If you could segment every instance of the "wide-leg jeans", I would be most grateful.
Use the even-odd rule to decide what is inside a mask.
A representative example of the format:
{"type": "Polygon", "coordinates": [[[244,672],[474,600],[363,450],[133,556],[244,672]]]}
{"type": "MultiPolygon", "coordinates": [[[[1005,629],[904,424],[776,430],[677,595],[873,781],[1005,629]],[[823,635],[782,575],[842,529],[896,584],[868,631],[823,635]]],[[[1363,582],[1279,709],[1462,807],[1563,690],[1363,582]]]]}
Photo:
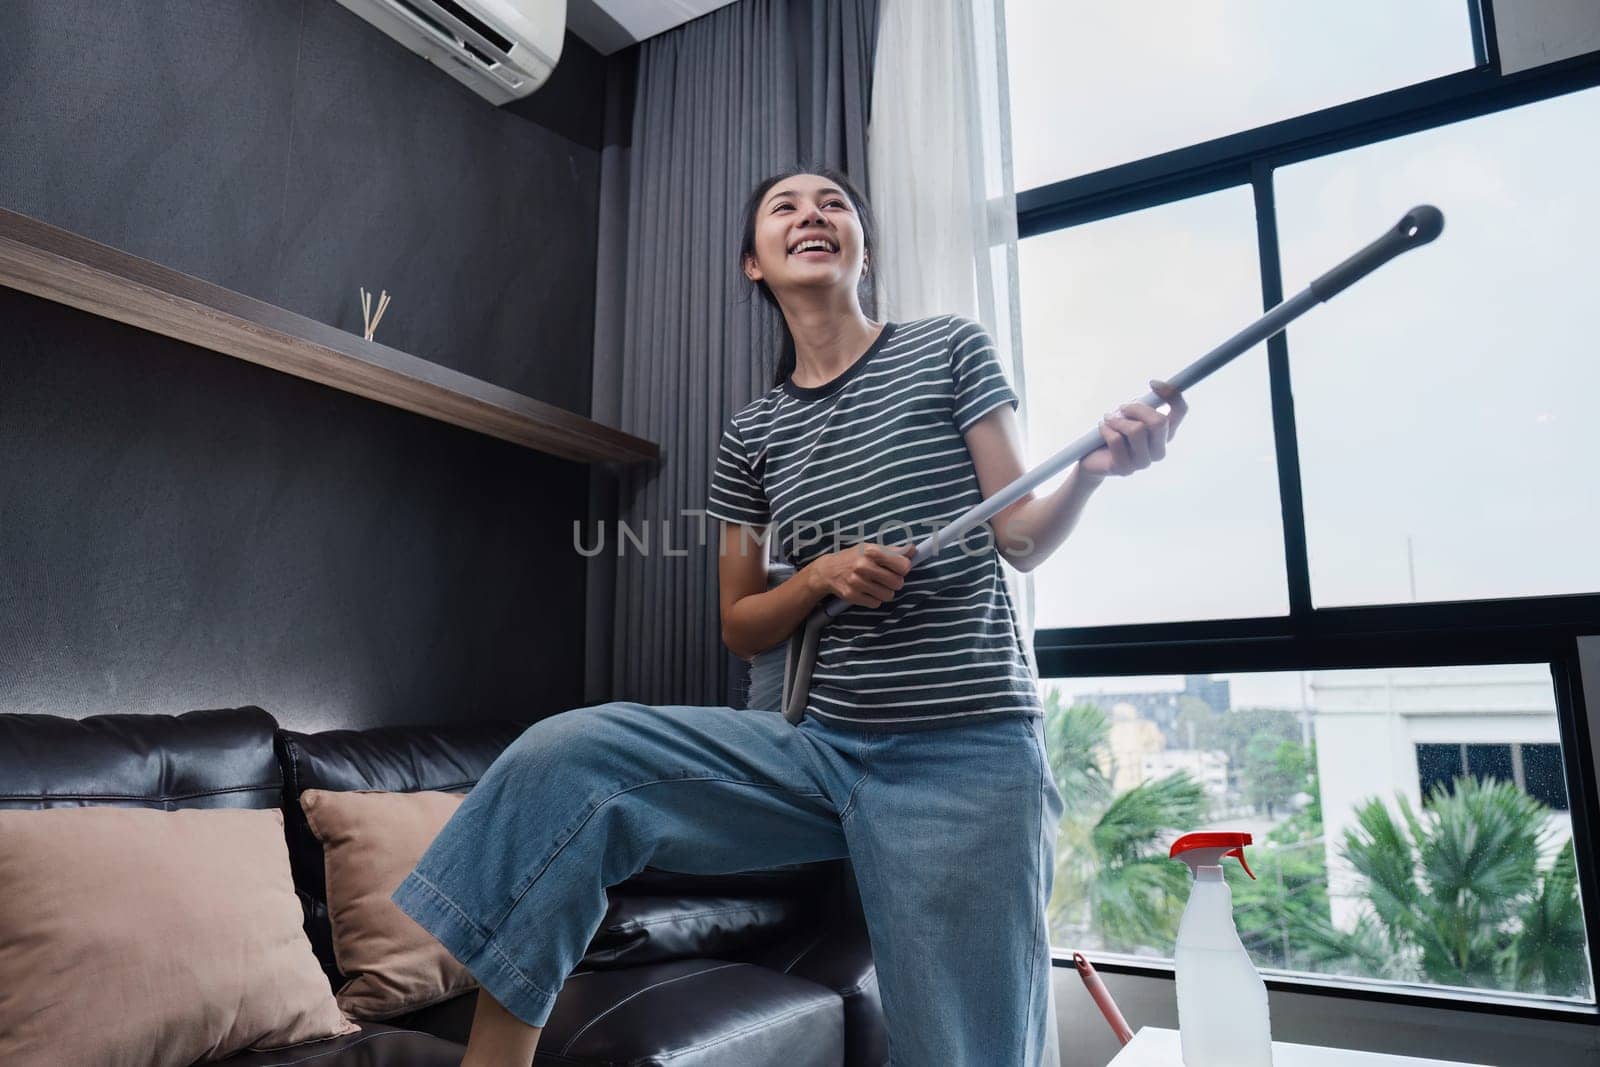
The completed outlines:
{"type": "Polygon", "coordinates": [[[900,1067],[1032,1067],[1054,1061],[1055,1038],[1047,914],[1062,799],[1049,769],[1040,718],[1006,715],[912,732],[867,732],[826,725],[810,715],[794,726],[776,712],[713,706],[659,706],[619,701],[562,712],[531,725],[488,769],[391,898],[460,960],[495,999],[528,1025],[544,1026],[565,978],[580,962],[608,907],[605,890],[649,866],[675,872],[718,874],[847,857],[852,861],[879,983],[893,1065],[900,1067]]]}

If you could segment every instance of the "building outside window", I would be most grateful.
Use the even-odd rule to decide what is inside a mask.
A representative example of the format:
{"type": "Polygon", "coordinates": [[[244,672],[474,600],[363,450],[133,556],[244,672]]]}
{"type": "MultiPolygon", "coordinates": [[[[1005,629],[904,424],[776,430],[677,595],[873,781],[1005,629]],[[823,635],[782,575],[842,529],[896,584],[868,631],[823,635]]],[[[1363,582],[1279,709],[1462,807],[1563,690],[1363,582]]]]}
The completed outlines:
{"type": "Polygon", "coordinates": [[[1311,671],[1181,679],[1112,677],[1046,680],[1046,735],[1053,768],[1067,806],[1058,841],[1058,869],[1050,909],[1053,943],[1062,948],[1165,958],[1187,895],[1187,868],[1166,858],[1162,844],[1191,827],[1250,831],[1257,843],[1248,850],[1257,881],[1229,865],[1241,936],[1263,970],[1490,990],[1586,1004],[1593,999],[1549,669],[1541,664],[1311,671]],[[1529,754],[1521,783],[1509,774],[1511,750],[1529,754]],[[1506,757],[1461,762],[1466,750],[1505,750],[1506,757]],[[1517,741],[1437,742],[1443,736],[1517,741]],[[1447,749],[1456,762],[1447,769],[1439,755],[1447,749]]]}

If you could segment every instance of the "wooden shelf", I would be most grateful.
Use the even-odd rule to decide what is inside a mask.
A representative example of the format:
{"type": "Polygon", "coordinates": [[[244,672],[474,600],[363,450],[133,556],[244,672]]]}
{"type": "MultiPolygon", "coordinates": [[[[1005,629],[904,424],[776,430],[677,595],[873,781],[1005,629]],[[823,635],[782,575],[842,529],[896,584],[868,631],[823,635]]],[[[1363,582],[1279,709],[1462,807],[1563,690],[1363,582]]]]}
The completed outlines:
{"type": "Polygon", "coordinates": [[[198,346],[570,460],[635,462],[660,458],[657,445],[564,410],[102,244],[19,213],[0,209],[0,284],[198,346]]]}

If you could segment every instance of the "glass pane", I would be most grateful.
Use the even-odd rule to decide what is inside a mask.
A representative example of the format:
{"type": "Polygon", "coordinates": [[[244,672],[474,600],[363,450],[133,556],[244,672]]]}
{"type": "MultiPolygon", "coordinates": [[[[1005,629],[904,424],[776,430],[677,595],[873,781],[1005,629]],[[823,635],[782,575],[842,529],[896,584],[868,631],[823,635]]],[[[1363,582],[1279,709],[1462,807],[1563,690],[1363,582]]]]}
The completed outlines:
{"type": "Polygon", "coordinates": [[[1568,813],[1547,798],[1552,782],[1561,782],[1560,746],[1550,671],[1545,663],[1425,668],[1236,673],[1215,676],[1062,678],[1044,680],[1048,756],[1065,804],[1049,911],[1053,944],[1060,951],[1094,949],[1169,959],[1188,888],[1188,870],[1166,856],[1172,838],[1195,829],[1249,831],[1256,842],[1246,851],[1258,880],[1228,864],[1237,927],[1258,968],[1283,973],[1337,975],[1594,1002],[1568,813]],[[1462,768],[1473,749],[1521,754],[1525,784],[1475,776],[1462,768]],[[1422,790],[1430,777],[1446,789],[1423,807],[1422,790]]]}
{"type": "Polygon", "coordinates": [[[1555,744],[1524,744],[1520,746],[1523,764],[1525,788],[1528,793],[1552,809],[1566,811],[1569,807],[1561,758],[1560,746],[1555,744]]]}
{"type": "Polygon", "coordinates": [[[1425,744],[1416,745],[1419,781],[1419,795],[1423,803],[1430,803],[1437,789],[1448,794],[1452,792],[1455,779],[1461,775],[1463,766],[1462,749],[1459,744],[1425,744]]]}
{"type": "Polygon", "coordinates": [[[1588,492],[1600,455],[1594,431],[1593,398],[1600,390],[1600,344],[1593,307],[1600,288],[1600,214],[1592,210],[1600,166],[1600,89],[1592,89],[1285,168],[1275,175],[1285,287],[1294,291],[1389,226],[1415,203],[1435,202],[1447,219],[1436,243],[1402,257],[1288,328],[1314,602],[1323,606],[1571,594],[1600,590],[1600,555],[1593,547],[1600,520],[1600,494],[1588,492]]]}
{"type": "Polygon", "coordinates": [[[1515,778],[1513,769],[1510,745],[1468,744],[1466,748],[1468,773],[1481,779],[1510,782],[1514,782],[1515,778]]]}
{"type": "MultiPolygon", "coordinates": [[[[1021,241],[1019,264],[1031,467],[1096,427],[1104,412],[1149,392],[1148,379],[1169,377],[1262,314],[1252,195],[1238,187],[1021,241]]],[[[1109,478],[1095,493],[1069,538],[1034,572],[1038,628],[1286,614],[1287,596],[1265,346],[1260,346],[1214,373],[1186,396],[1191,409],[1163,459],[1127,478],[1109,478]]],[[[1054,492],[1065,474],[1035,492],[1054,492]]]]}
{"type": "Polygon", "coordinates": [[[1086,0],[1006,0],[1007,49],[1016,189],[1022,190],[1318,110],[1474,66],[1469,5],[1461,0],[1344,0],[1340,3],[1285,3],[1280,0],[1190,0],[1186,3],[1152,2],[1091,3],[1086,0]]]}

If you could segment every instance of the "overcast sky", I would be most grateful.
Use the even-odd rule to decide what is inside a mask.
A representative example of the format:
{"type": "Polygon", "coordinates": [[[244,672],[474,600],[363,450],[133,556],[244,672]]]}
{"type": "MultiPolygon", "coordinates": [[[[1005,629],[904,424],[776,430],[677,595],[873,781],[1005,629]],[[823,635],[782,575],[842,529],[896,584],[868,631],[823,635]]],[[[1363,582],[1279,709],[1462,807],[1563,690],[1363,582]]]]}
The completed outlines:
{"type": "MultiPolygon", "coordinates": [[[[1435,203],[1446,215],[1445,234],[1302,317],[1288,330],[1314,602],[1319,606],[1564,594],[1600,591],[1599,509],[1593,489],[1600,463],[1592,400],[1600,391],[1600,218],[1591,208],[1600,177],[1600,90],[1591,90],[1284,168],[1275,175],[1285,292],[1290,294],[1374,238],[1416,203],[1435,203]]],[[[1018,190],[1471,66],[1471,44],[1462,0],[1316,5],[1243,0],[1103,5],[1010,0],[1006,8],[1018,190]]],[[[1263,313],[1250,190],[1235,189],[1022,241],[1020,263],[1030,466],[1082,434],[1116,403],[1133,399],[1263,313]]],[[[1260,345],[1188,392],[1193,410],[1161,463],[1101,487],[1069,541],[1035,573],[1040,627],[1276,615],[1288,611],[1265,347],[1260,345]]],[[[1235,704],[1298,702],[1298,673],[1235,681],[1235,704]]]]}

